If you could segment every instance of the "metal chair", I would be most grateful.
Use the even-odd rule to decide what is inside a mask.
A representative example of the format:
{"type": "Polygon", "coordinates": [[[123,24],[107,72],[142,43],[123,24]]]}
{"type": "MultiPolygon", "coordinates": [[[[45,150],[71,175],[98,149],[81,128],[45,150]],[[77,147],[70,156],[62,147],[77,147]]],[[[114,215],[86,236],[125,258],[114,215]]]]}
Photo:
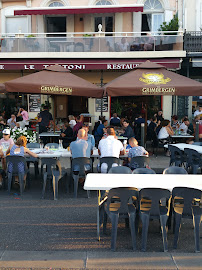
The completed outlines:
{"type": "Polygon", "coordinates": [[[182,166],[182,165],[185,161],[185,157],[183,156],[183,152],[177,147],[172,145],[168,145],[168,149],[170,152],[171,153],[170,158],[170,162],[169,166],[173,166],[171,165],[175,164],[175,166],[182,166]]]}
{"type": "Polygon", "coordinates": [[[142,189],[139,193],[140,211],[140,217],[142,221],[142,248],[141,246],[142,251],[146,251],[147,239],[149,223],[150,218],[153,219],[160,219],[163,242],[164,252],[168,251],[167,234],[166,230],[168,217],[169,216],[170,206],[171,195],[170,191],[166,189],[154,188],[144,188],[146,189],[142,189]]]}
{"type": "Polygon", "coordinates": [[[157,173],[153,170],[148,168],[139,168],[135,169],[132,173],[133,174],[155,174],[157,173]]]}
{"type": "MultiPolygon", "coordinates": [[[[40,159],[36,158],[29,156],[30,157],[26,157],[26,159],[28,170],[30,167],[30,163],[33,163],[34,165],[35,173],[35,177],[39,174],[39,170],[38,166],[39,164],[39,160],[40,159]]],[[[27,146],[27,148],[32,149],[36,148],[40,148],[40,144],[38,143],[28,143],[27,146]]]]}
{"type": "Polygon", "coordinates": [[[149,166],[149,157],[147,156],[138,156],[136,157],[132,157],[130,162],[129,167],[133,170],[139,168],[146,168],[144,167],[149,166]]]}
{"type": "Polygon", "coordinates": [[[44,146],[46,147],[49,147],[49,149],[58,149],[59,148],[59,144],[57,143],[48,143],[44,146]]]}
{"type": "Polygon", "coordinates": [[[46,170],[43,174],[43,184],[42,195],[42,199],[44,199],[45,195],[46,186],[48,178],[53,184],[53,188],[54,200],[57,200],[58,198],[58,185],[59,179],[60,179],[65,176],[66,176],[66,171],[62,169],[57,159],[51,158],[42,158],[41,161],[42,170],[44,166],[46,166],[46,170]]]}
{"type": "Polygon", "coordinates": [[[169,167],[165,169],[164,168],[163,174],[188,174],[186,170],[184,168],[175,166],[170,166],[172,167],[169,167]]]}
{"type": "Polygon", "coordinates": [[[195,242],[195,252],[200,252],[200,226],[202,215],[201,201],[202,197],[202,192],[201,190],[185,187],[175,187],[172,192],[173,203],[174,215],[174,222],[173,226],[174,234],[174,247],[176,250],[178,241],[180,228],[181,224],[181,219],[184,218],[188,218],[193,219],[194,230],[195,242]]]}
{"type": "Polygon", "coordinates": [[[28,178],[27,178],[29,182],[29,172],[27,168],[26,160],[24,157],[18,156],[7,156],[6,159],[7,167],[8,185],[8,193],[10,194],[12,180],[14,175],[19,177],[20,190],[20,194],[21,196],[23,195],[24,185],[24,178],[27,173],[28,178]],[[22,173],[19,172],[19,165],[20,165],[23,164],[24,168],[24,172],[22,173]],[[9,164],[12,164],[12,172],[8,172],[8,168],[9,164]]]}
{"type": "MultiPolygon", "coordinates": [[[[72,159],[72,175],[74,182],[74,197],[77,198],[78,182],[80,177],[84,177],[85,179],[86,174],[92,172],[92,162],[90,158],[84,157],[78,157],[80,158],[76,158],[72,159]]],[[[87,195],[89,199],[90,196],[90,191],[87,191],[87,195]]]]}
{"type": "MultiPolygon", "coordinates": [[[[138,190],[134,188],[114,188],[109,191],[108,198],[105,204],[105,211],[109,217],[111,221],[112,225],[111,240],[111,250],[115,251],[116,249],[117,230],[119,217],[120,218],[129,218],[129,222],[130,226],[132,242],[133,250],[136,250],[136,230],[135,225],[136,217],[136,213],[138,209],[138,190]]],[[[104,220],[103,227],[103,231],[106,231],[107,217],[104,220]]]]}
{"type": "Polygon", "coordinates": [[[110,174],[132,174],[132,172],[130,168],[125,166],[116,166],[118,167],[113,167],[107,172],[110,174]]]}
{"type": "Polygon", "coordinates": [[[186,148],[185,147],[184,152],[187,158],[186,161],[186,166],[187,172],[189,168],[190,168],[193,174],[197,174],[199,168],[201,168],[201,172],[202,170],[202,161],[201,156],[197,151],[193,149],[186,148]]]}
{"type": "Polygon", "coordinates": [[[98,170],[98,172],[101,172],[101,165],[104,163],[106,163],[108,167],[107,170],[108,173],[109,171],[112,167],[113,164],[115,164],[119,165],[120,163],[120,159],[116,157],[102,157],[104,158],[100,158],[100,166],[98,170]]]}

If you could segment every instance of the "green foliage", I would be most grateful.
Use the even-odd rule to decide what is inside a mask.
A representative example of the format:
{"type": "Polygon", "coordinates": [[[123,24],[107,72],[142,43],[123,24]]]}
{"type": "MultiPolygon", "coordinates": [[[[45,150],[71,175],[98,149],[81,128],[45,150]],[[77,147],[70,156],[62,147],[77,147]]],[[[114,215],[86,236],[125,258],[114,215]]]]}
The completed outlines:
{"type": "Polygon", "coordinates": [[[158,30],[158,31],[162,31],[166,33],[163,34],[168,35],[176,35],[176,33],[169,33],[165,31],[178,31],[179,27],[179,22],[178,15],[176,14],[171,21],[167,23],[168,22],[163,22],[163,23],[158,30]]]}
{"type": "Polygon", "coordinates": [[[113,113],[117,113],[120,117],[123,109],[123,107],[121,103],[120,103],[118,99],[117,100],[113,102],[111,106],[112,106],[112,109],[113,113]]]}
{"type": "Polygon", "coordinates": [[[36,37],[35,35],[31,34],[27,36],[27,38],[31,38],[36,37]]]}
{"type": "Polygon", "coordinates": [[[91,37],[93,35],[89,34],[84,34],[83,37],[91,37]]]}

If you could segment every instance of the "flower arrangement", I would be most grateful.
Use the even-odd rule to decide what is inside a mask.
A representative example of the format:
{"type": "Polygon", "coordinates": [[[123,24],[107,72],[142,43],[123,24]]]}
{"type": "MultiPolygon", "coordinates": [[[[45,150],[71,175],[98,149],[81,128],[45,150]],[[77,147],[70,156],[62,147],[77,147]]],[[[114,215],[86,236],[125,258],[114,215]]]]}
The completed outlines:
{"type": "Polygon", "coordinates": [[[22,129],[23,128],[13,128],[11,131],[11,138],[15,141],[21,136],[25,136],[27,138],[27,142],[29,143],[33,143],[37,142],[36,133],[35,131],[30,130],[26,128],[22,129]]]}

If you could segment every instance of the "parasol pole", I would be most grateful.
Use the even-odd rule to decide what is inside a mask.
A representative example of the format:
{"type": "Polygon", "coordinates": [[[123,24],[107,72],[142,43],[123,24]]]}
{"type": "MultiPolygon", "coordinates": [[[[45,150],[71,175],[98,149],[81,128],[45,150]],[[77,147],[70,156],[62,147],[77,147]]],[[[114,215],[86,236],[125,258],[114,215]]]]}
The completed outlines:
{"type": "MultiPolygon", "coordinates": [[[[101,74],[100,83],[101,89],[103,86],[103,70],[101,70],[101,74]]],[[[101,99],[101,116],[103,116],[103,96],[101,99]]]]}
{"type": "Polygon", "coordinates": [[[56,114],[56,106],[55,105],[56,101],[55,103],[56,96],[53,96],[53,103],[54,107],[53,114],[53,130],[55,134],[55,128],[56,114]]]}

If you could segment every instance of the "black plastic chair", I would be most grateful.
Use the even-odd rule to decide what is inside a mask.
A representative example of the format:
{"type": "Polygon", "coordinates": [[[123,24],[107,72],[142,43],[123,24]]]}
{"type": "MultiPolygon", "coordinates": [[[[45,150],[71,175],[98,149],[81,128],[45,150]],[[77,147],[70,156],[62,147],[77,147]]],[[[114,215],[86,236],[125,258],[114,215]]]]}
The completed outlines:
{"type": "MultiPolygon", "coordinates": [[[[39,173],[39,169],[38,167],[39,163],[39,159],[34,157],[28,156],[30,157],[26,157],[26,159],[28,170],[30,167],[30,163],[33,163],[34,164],[35,174],[35,178],[39,173]]],[[[38,143],[28,143],[27,146],[27,148],[31,149],[34,148],[32,149],[36,148],[40,148],[40,144],[38,143]]]]}
{"type": "Polygon", "coordinates": [[[139,193],[140,209],[140,217],[142,221],[142,251],[146,251],[147,239],[149,223],[150,218],[153,219],[158,219],[160,218],[161,227],[163,242],[164,252],[168,251],[167,234],[167,222],[169,214],[170,208],[170,204],[171,194],[169,190],[157,188],[144,188],[146,189],[142,189],[139,193]]]}
{"type": "Polygon", "coordinates": [[[43,174],[43,183],[42,196],[42,200],[43,198],[44,200],[47,181],[48,180],[52,181],[53,185],[53,188],[54,200],[57,200],[58,198],[58,181],[64,176],[66,176],[66,171],[61,169],[59,166],[58,160],[53,158],[42,158],[41,161],[42,171],[44,166],[46,167],[45,173],[44,171],[43,174]],[[57,170],[58,172],[58,173],[56,172],[57,170]]]}
{"type": "Polygon", "coordinates": [[[59,144],[57,143],[48,143],[44,146],[46,147],[49,147],[49,149],[58,149],[59,148],[59,144]]]}
{"type": "Polygon", "coordinates": [[[120,164],[120,159],[115,157],[102,157],[104,158],[100,158],[100,169],[99,173],[101,170],[101,165],[104,163],[106,163],[108,167],[107,170],[108,173],[109,171],[112,167],[112,166],[114,163],[118,165],[120,164]]]}
{"type": "Polygon", "coordinates": [[[169,167],[165,169],[164,168],[163,174],[188,174],[186,170],[184,168],[175,166],[170,166],[172,167],[169,167]]]}
{"type": "Polygon", "coordinates": [[[145,156],[138,156],[136,157],[132,157],[130,162],[129,167],[133,170],[137,168],[145,168],[147,164],[149,167],[149,157],[145,156]]]}
{"type": "Polygon", "coordinates": [[[153,170],[148,168],[139,168],[135,169],[132,173],[133,174],[155,174],[157,173],[153,170]]]}
{"type": "Polygon", "coordinates": [[[193,174],[197,174],[199,168],[201,168],[201,173],[202,171],[202,159],[200,153],[199,154],[196,150],[192,149],[186,148],[185,147],[184,152],[186,156],[186,168],[188,172],[189,168],[190,168],[193,174]]]}
{"type": "Polygon", "coordinates": [[[184,218],[188,218],[193,219],[194,230],[195,242],[195,250],[196,252],[200,252],[200,226],[202,214],[202,209],[200,205],[201,203],[202,195],[202,191],[197,189],[190,188],[184,187],[175,187],[172,192],[173,203],[174,215],[174,222],[173,226],[174,234],[174,248],[176,249],[177,247],[181,223],[181,219],[184,218]]]}
{"type": "MultiPolygon", "coordinates": [[[[109,191],[108,198],[105,204],[105,211],[109,217],[111,221],[112,225],[111,240],[111,250],[115,251],[116,249],[117,230],[119,217],[122,218],[129,218],[129,222],[130,226],[132,242],[133,250],[136,250],[136,230],[135,225],[136,217],[136,213],[138,209],[138,190],[134,188],[114,188],[109,191]]],[[[103,231],[106,231],[107,218],[104,218],[103,229],[103,231]]]]}
{"type": "MultiPolygon", "coordinates": [[[[77,198],[78,182],[80,177],[84,177],[85,178],[88,173],[92,172],[92,162],[90,158],[84,157],[78,157],[80,158],[76,158],[72,159],[72,175],[74,182],[74,197],[77,198]]],[[[88,199],[90,196],[90,192],[88,189],[87,193],[88,199]]]]}
{"type": "Polygon", "coordinates": [[[18,176],[19,180],[20,188],[20,193],[21,197],[23,195],[24,185],[24,178],[27,173],[27,179],[29,182],[29,171],[28,171],[25,157],[17,156],[7,156],[6,159],[7,167],[8,185],[8,193],[10,194],[12,180],[13,178],[13,176],[18,176]],[[24,173],[20,173],[19,170],[19,164],[23,164],[24,168],[24,173]],[[12,171],[13,172],[8,172],[8,168],[10,162],[11,163],[13,168],[12,171]]]}
{"type": "Polygon", "coordinates": [[[117,167],[113,167],[107,172],[110,174],[132,174],[132,170],[128,167],[124,166],[115,166],[117,167]]]}
{"type": "Polygon", "coordinates": [[[183,152],[177,147],[172,145],[168,145],[168,149],[170,152],[170,162],[169,166],[173,166],[171,165],[175,164],[175,166],[182,166],[182,165],[185,161],[185,157],[183,156],[183,152]]]}

